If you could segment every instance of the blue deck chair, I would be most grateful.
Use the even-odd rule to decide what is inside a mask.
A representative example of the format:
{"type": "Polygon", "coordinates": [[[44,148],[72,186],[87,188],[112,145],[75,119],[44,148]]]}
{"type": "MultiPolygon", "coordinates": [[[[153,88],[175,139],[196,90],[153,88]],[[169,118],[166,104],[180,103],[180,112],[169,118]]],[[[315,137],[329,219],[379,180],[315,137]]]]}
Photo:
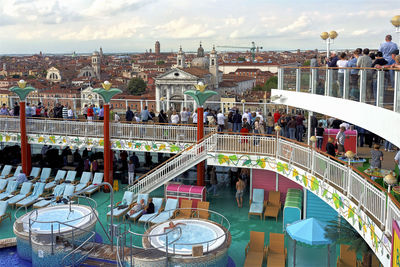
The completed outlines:
{"type": "Polygon", "coordinates": [[[45,190],[49,190],[56,186],[60,181],[64,179],[67,172],[66,170],[58,170],[56,176],[53,181],[51,181],[45,185],[45,190]]]}
{"type": "MultiPolygon", "coordinates": [[[[144,202],[144,206],[147,206],[149,197],[149,194],[138,194],[138,197],[136,203],[140,203],[140,202],[143,198],[144,202]]],[[[144,210],[139,210],[141,211],[136,212],[131,215],[129,215],[129,219],[136,221],[137,218],[139,218],[143,211],[144,210]]]]}
{"type": "Polygon", "coordinates": [[[41,208],[49,205],[50,203],[55,201],[57,197],[61,196],[63,195],[66,184],[63,183],[58,185],[54,188],[52,196],[47,199],[43,199],[33,205],[33,208],[41,208]]]}
{"type": "Polygon", "coordinates": [[[11,214],[6,212],[8,204],[7,201],[0,201],[0,223],[6,219],[9,218],[11,223],[11,214]]]}
{"type": "Polygon", "coordinates": [[[167,221],[168,220],[173,216],[175,211],[177,210],[179,203],[178,199],[176,199],[168,198],[165,205],[164,209],[160,209],[160,213],[152,219],[149,221],[154,224],[155,224],[167,221]]]}
{"type": "MultiPolygon", "coordinates": [[[[118,205],[113,209],[113,217],[119,218],[125,214],[129,209],[130,211],[131,206],[134,201],[134,196],[133,192],[127,191],[125,191],[121,202],[120,203],[121,207],[122,205],[126,205],[126,207],[124,208],[119,208],[118,205]]],[[[107,214],[107,218],[112,215],[110,210],[107,214]]],[[[119,204],[118,202],[117,204],[119,204]]]]}
{"type": "Polygon", "coordinates": [[[90,184],[91,174],[90,172],[83,172],[80,181],[76,186],[76,191],[79,191],[83,189],[89,185],[90,184]]]}
{"type": "Polygon", "coordinates": [[[16,195],[7,200],[7,201],[9,205],[13,205],[17,203],[19,201],[26,198],[29,195],[32,188],[32,183],[30,182],[24,182],[22,185],[20,192],[16,195]]]}
{"type": "Polygon", "coordinates": [[[0,179],[0,192],[3,192],[6,188],[8,181],[4,179],[0,179]]]}
{"type": "Polygon", "coordinates": [[[103,182],[103,178],[104,174],[99,172],[96,172],[94,176],[92,184],[88,186],[86,191],[85,192],[89,197],[95,192],[100,190],[100,187],[94,185],[102,184],[101,183],[103,182]]]}
{"type": "Polygon", "coordinates": [[[7,186],[6,191],[0,194],[0,200],[3,200],[9,197],[12,197],[15,192],[17,191],[18,185],[17,181],[9,181],[7,186]]]}
{"type": "MultiPolygon", "coordinates": [[[[63,191],[62,198],[64,198],[69,200],[73,199],[71,197],[72,193],[73,195],[75,191],[75,185],[71,184],[65,184],[64,193],[63,191]]],[[[65,203],[61,201],[60,203],[52,202],[51,205],[56,205],[63,204],[65,203]]]]}
{"type": "Polygon", "coordinates": [[[150,214],[144,214],[140,217],[138,221],[141,222],[145,223],[149,221],[150,219],[155,217],[161,210],[161,209],[163,202],[164,199],[162,198],[153,198],[152,200],[154,205],[155,211],[154,213],[150,214]]]}
{"type": "Polygon", "coordinates": [[[29,175],[29,178],[32,179],[38,179],[41,171],[41,169],[37,167],[33,167],[29,175]]]}
{"type": "Polygon", "coordinates": [[[12,166],[10,165],[5,165],[0,175],[0,179],[3,179],[8,177],[9,176],[12,169],[12,166]]]}
{"type": "Polygon", "coordinates": [[[65,181],[65,182],[69,183],[73,183],[75,181],[76,175],[77,172],[75,171],[68,171],[65,181]]]}
{"type": "Polygon", "coordinates": [[[264,201],[264,189],[253,189],[253,192],[252,199],[250,202],[250,207],[248,215],[249,218],[250,216],[251,215],[259,215],[262,220],[262,216],[265,202],[264,201]]]}
{"type": "Polygon", "coordinates": [[[5,179],[10,180],[8,181],[12,180],[16,180],[17,176],[22,172],[22,166],[17,166],[17,167],[12,176],[7,177],[9,178],[6,177],[5,179]]]}
{"type": "Polygon", "coordinates": [[[24,199],[16,203],[17,208],[18,207],[22,206],[26,208],[25,209],[37,201],[42,194],[43,194],[45,186],[45,183],[40,182],[36,182],[38,183],[35,183],[34,188],[32,194],[27,197],[24,199]]]}
{"type": "Polygon", "coordinates": [[[51,172],[51,168],[43,168],[41,174],[40,173],[40,178],[35,179],[35,181],[38,181],[43,183],[47,183],[47,182],[50,177],[51,172]]]}

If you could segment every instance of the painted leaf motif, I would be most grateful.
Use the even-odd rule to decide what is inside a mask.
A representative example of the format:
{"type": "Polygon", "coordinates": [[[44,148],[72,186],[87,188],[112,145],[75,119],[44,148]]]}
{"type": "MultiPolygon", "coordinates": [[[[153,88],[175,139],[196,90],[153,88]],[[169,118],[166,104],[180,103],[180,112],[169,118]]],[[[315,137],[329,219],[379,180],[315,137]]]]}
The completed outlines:
{"type": "Polygon", "coordinates": [[[229,155],[229,159],[233,162],[236,162],[238,159],[236,155],[232,155],[230,157],[229,155]]]}
{"type": "Polygon", "coordinates": [[[247,166],[251,165],[252,162],[251,159],[246,159],[248,160],[244,161],[242,166],[247,166]]]}
{"type": "Polygon", "coordinates": [[[358,222],[359,230],[361,230],[363,225],[362,221],[360,216],[358,216],[358,222]]]}
{"type": "Polygon", "coordinates": [[[104,146],[104,141],[105,140],[101,139],[99,141],[99,146],[104,146]]]}
{"type": "Polygon", "coordinates": [[[218,160],[219,164],[221,164],[228,163],[229,165],[229,157],[225,155],[221,154],[218,155],[218,160]]]}
{"type": "Polygon", "coordinates": [[[121,143],[122,142],[118,141],[116,143],[117,148],[121,148],[121,143]]]}
{"type": "Polygon", "coordinates": [[[136,149],[140,149],[142,144],[140,143],[135,143],[135,147],[136,149]]]}
{"type": "Polygon", "coordinates": [[[176,145],[171,145],[170,147],[170,151],[173,152],[179,152],[180,150],[180,148],[176,145]]]}
{"type": "Polygon", "coordinates": [[[342,206],[341,199],[337,193],[333,193],[332,196],[332,198],[334,202],[334,204],[336,208],[337,209],[342,206]]]}
{"type": "Polygon", "coordinates": [[[0,135],[0,142],[4,141],[3,140],[3,136],[1,135],[0,135]]]}
{"type": "Polygon", "coordinates": [[[38,142],[40,143],[44,142],[44,136],[43,138],[42,136],[38,138],[38,142]]]}
{"type": "Polygon", "coordinates": [[[159,146],[159,150],[165,150],[166,146],[165,144],[162,144],[159,146]]]}
{"type": "Polygon", "coordinates": [[[157,149],[157,145],[155,144],[153,144],[152,147],[153,149],[157,149]]]}
{"type": "Polygon", "coordinates": [[[312,177],[311,182],[311,190],[314,191],[318,191],[319,187],[319,181],[314,177],[312,177]]]}
{"type": "Polygon", "coordinates": [[[52,143],[54,144],[56,142],[55,137],[56,136],[50,136],[49,138],[52,143]]]}
{"type": "Polygon", "coordinates": [[[351,205],[350,205],[348,209],[348,218],[354,218],[354,211],[351,205]]]}
{"type": "Polygon", "coordinates": [[[308,185],[308,181],[307,176],[303,175],[302,175],[302,180],[305,187],[309,186],[308,185]]]}
{"type": "Polygon", "coordinates": [[[289,169],[288,164],[284,163],[286,164],[283,164],[283,167],[285,171],[289,171],[289,169]]]}
{"type": "Polygon", "coordinates": [[[277,165],[277,171],[279,172],[283,172],[284,171],[284,167],[282,163],[280,162],[278,162],[277,165]]]}
{"type": "Polygon", "coordinates": [[[6,135],[6,139],[5,137],[6,141],[6,142],[10,141],[11,137],[12,136],[6,135]]]}
{"type": "Polygon", "coordinates": [[[151,149],[150,145],[145,145],[145,149],[148,151],[152,150],[151,149]]]}
{"type": "Polygon", "coordinates": [[[257,165],[262,168],[265,168],[266,166],[266,164],[265,159],[261,159],[257,160],[257,165]]]}
{"type": "Polygon", "coordinates": [[[325,197],[327,195],[328,191],[326,188],[323,192],[322,197],[325,197]]]}
{"type": "Polygon", "coordinates": [[[293,169],[292,174],[293,177],[297,177],[299,174],[297,170],[295,169],[293,169]]]}

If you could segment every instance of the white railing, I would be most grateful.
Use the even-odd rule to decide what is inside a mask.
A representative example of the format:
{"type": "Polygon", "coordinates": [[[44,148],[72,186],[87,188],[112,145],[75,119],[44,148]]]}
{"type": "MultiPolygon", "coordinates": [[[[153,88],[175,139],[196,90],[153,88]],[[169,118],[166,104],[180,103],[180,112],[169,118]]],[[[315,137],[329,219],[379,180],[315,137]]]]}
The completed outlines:
{"type": "MultiPolygon", "coordinates": [[[[176,125],[166,124],[144,123],[132,123],[114,122],[110,124],[110,132],[111,138],[120,139],[135,139],[171,142],[194,143],[197,139],[197,127],[194,125],[176,125]]],[[[90,122],[86,121],[47,119],[39,119],[27,118],[26,124],[27,134],[42,134],[51,135],[70,136],[93,137],[103,137],[103,122],[97,121],[90,122]]],[[[19,118],[15,117],[0,117],[0,126],[3,132],[20,132],[19,122],[19,118]]],[[[212,126],[204,127],[204,134],[207,135],[216,132],[217,128],[212,126]]]]}
{"type": "Polygon", "coordinates": [[[316,68],[306,67],[295,67],[283,66],[278,69],[278,89],[291,91],[311,93],[357,101],[389,109],[396,112],[400,112],[400,70],[398,69],[351,68],[334,68],[320,67],[316,68]]]}
{"type": "Polygon", "coordinates": [[[208,137],[201,142],[194,145],[186,149],[161,165],[160,166],[139,178],[133,185],[128,188],[129,191],[133,192],[135,197],[140,193],[148,193],[159,187],[161,185],[166,183],[174,178],[192,167],[198,163],[205,160],[207,156],[208,149],[213,149],[215,142],[215,135],[211,135],[213,136],[208,137]]]}

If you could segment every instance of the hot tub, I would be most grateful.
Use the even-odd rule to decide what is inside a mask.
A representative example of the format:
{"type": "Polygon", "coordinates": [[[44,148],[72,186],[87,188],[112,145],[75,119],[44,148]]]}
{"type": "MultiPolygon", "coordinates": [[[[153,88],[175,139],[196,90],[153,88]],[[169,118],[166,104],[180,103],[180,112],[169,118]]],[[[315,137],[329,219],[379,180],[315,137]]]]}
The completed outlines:
{"type": "MultiPolygon", "coordinates": [[[[67,205],[62,204],[38,209],[23,215],[15,221],[13,229],[17,239],[17,251],[19,256],[23,259],[31,261],[34,266],[63,266],[62,262],[64,257],[71,251],[71,240],[73,236],[74,245],[78,245],[92,235],[97,221],[95,214],[89,206],[81,205],[77,204],[67,205]],[[65,248],[61,240],[68,240],[70,246],[65,248]],[[31,223],[31,231],[29,231],[29,223],[31,223]]],[[[67,258],[63,264],[69,263],[67,258]]]]}
{"type": "MultiPolygon", "coordinates": [[[[224,243],[226,238],[224,230],[216,224],[202,220],[185,220],[173,220],[174,224],[181,223],[185,225],[179,225],[167,235],[163,235],[150,238],[151,247],[152,246],[161,250],[165,251],[166,240],[167,236],[169,245],[172,241],[177,240],[169,246],[169,252],[181,255],[192,255],[192,245],[203,245],[203,252],[209,252],[217,248],[224,243]],[[181,229],[181,237],[180,235],[179,229],[181,229]]],[[[169,222],[165,222],[158,225],[150,231],[149,235],[156,235],[164,233],[164,228],[169,226],[169,222]]]]}

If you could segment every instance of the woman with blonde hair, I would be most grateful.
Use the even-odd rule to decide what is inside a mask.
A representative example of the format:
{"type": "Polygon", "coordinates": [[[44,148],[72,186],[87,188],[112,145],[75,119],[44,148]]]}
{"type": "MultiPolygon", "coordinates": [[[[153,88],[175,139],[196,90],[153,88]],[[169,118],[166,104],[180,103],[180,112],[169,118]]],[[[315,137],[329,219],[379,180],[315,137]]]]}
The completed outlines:
{"type": "Polygon", "coordinates": [[[336,156],[335,152],[335,148],[334,143],[333,145],[334,139],[331,137],[328,138],[328,143],[326,145],[326,150],[327,154],[332,155],[330,156],[334,157],[336,156]]]}

